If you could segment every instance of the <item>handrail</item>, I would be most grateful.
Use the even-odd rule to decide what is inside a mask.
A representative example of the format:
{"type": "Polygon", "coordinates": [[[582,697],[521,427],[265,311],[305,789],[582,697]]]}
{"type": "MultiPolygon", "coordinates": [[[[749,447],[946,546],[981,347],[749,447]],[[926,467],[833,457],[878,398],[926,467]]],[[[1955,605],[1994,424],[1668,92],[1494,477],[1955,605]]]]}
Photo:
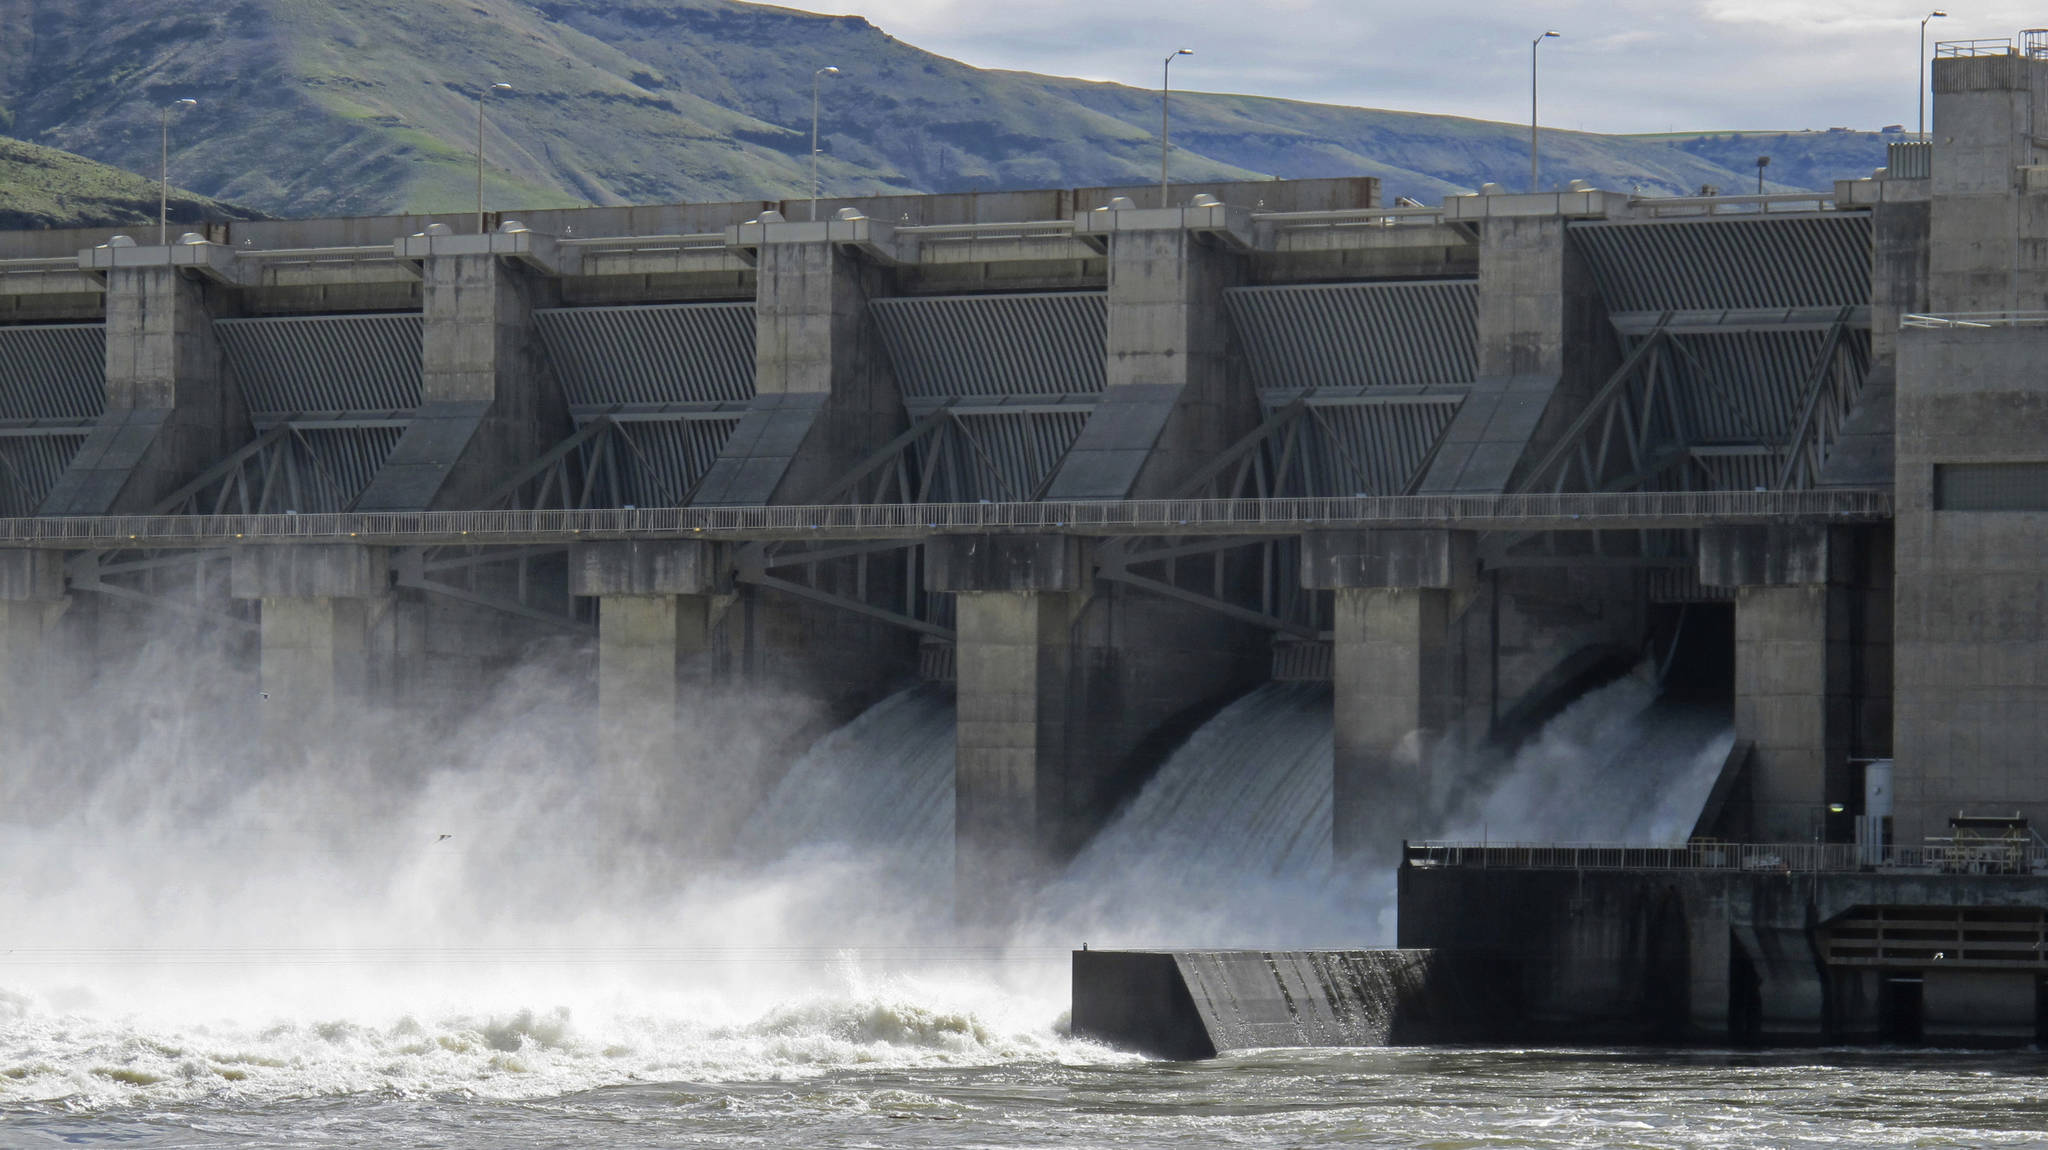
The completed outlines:
{"type": "Polygon", "coordinates": [[[680,246],[695,248],[725,247],[725,232],[698,233],[657,234],[637,236],[569,237],[555,239],[557,246],[632,251],[655,245],[657,250],[667,250],[680,246]]]}
{"type": "Polygon", "coordinates": [[[1940,329],[1985,329],[1999,327],[2048,325],[2048,311],[1985,311],[1932,314],[1909,313],[1901,317],[1901,328],[1940,329]]]}
{"type": "Polygon", "coordinates": [[[2028,840],[1987,840],[1972,842],[1931,842],[1919,846],[1842,843],[1740,843],[1697,840],[1685,844],[1553,843],[1420,841],[1404,844],[1405,867],[1528,870],[1688,870],[1818,874],[1878,871],[1983,875],[2048,873],[2048,849],[2028,840]]]}
{"type": "Polygon", "coordinates": [[[391,243],[380,244],[324,246],[270,249],[236,248],[236,253],[240,258],[257,260],[321,259],[329,257],[374,260],[394,260],[398,258],[391,243]]]}
{"type": "Polygon", "coordinates": [[[1938,58],[1956,58],[2011,55],[2015,52],[2012,38],[1980,38],[1967,40],[1937,41],[1934,55],[1938,58]]]}
{"type": "Polygon", "coordinates": [[[0,272],[14,271],[69,270],[74,271],[79,270],[77,255],[56,257],[20,257],[0,259],[0,272]]]}
{"type": "Polygon", "coordinates": [[[947,224],[905,225],[894,228],[897,234],[940,239],[953,235],[969,238],[980,238],[989,234],[1008,235],[1034,229],[1046,232],[1074,232],[1076,224],[1072,219],[1052,219],[1050,220],[1005,221],[947,224]]]}
{"type": "Polygon", "coordinates": [[[1892,517],[1892,493],[1881,488],[1791,491],[1554,493],[1265,499],[978,503],[968,504],[862,504],[564,510],[502,510],[256,515],[43,517],[0,519],[0,546],[64,549],[223,546],[262,542],[459,543],[490,544],[607,539],[784,539],[863,538],[918,539],[944,533],[1043,532],[1097,536],[1160,535],[1297,534],[1305,530],[1415,527],[1472,530],[1578,530],[1683,528],[1717,524],[1793,522],[1876,522],[1892,517]]]}
{"type": "Polygon", "coordinates": [[[1774,212],[1826,212],[1838,210],[1834,195],[1823,192],[1778,193],[1664,197],[1636,196],[1629,200],[1631,208],[1644,211],[1652,218],[1682,215],[1767,214],[1774,212]]]}
{"type": "Polygon", "coordinates": [[[1417,207],[1384,207],[1297,211],[1255,211],[1251,217],[1254,225],[1263,225],[1286,231],[1367,226],[1393,227],[1402,226],[1433,226],[1442,224],[1445,210],[1442,206],[1421,206],[1417,207]]]}

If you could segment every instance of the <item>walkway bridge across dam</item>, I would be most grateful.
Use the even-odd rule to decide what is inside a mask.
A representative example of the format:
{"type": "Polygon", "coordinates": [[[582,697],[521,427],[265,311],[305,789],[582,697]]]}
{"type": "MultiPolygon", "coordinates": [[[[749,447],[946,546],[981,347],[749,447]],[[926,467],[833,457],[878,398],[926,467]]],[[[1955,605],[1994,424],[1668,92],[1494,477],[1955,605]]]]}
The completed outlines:
{"type": "Polygon", "coordinates": [[[1337,849],[1392,852],[1417,739],[1478,741],[1547,713],[1600,666],[1716,643],[1736,647],[1735,715],[1758,750],[1759,812],[1804,827],[1819,778],[1871,747],[1890,702],[1879,676],[1819,657],[1807,682],[1745,675],[1743,650],[1873,651],[1885,628],[1851,619],[1841,602],[1880,582],[1892,510],[1891,385],[1899,314],[1923,309],[1906,260],[1879,258],[1913,207],[1907,181],[1857,181],[1824,195],[1644,199],[1581,186],[1543,195],[1455,195],[1436,208],[1383,208],[1370,178],[1179,186],[1166,207],[1150,187],[823,201],[816,223],[773,201],[526,212],[475,235],[469,217],[236,222],[155,247],[100,232],[0,233],[0,724],[30,720],[40,664],[59,649],[118,652],[138,620],[165,611],[255,635],[273,737],[306,739],[335,708],[411,696],[457,707],[540,635],[596,634],[600,758],[660,757],[683,703],[707,676],[791,684],[850,709],[919,671],[956,682],[961,878],[1000,886],[1071,854],[1191,720],[1268,677],[1329,678],[1337,690],[1337,849]]]}
{"type": "Polygon", "coordinates": [[[1863,525],[1889,522],[1893,503],[1889,490],[1847,488],[1776,492],[1650,492],[1208,500],[1154,500],[953,504],[851,504],[742,507],[17,518],[0,520],[0,546],[61,550],[145,550],[325,543],[395,546],[523,546],[605,541],[710,540],[724,541],[923,540],[934,536],[1025,533],[1104,537],[1285,536],[1313,531],[1434,529],[1475,532],[1690,530],[1718,526],[1863,525]]]}

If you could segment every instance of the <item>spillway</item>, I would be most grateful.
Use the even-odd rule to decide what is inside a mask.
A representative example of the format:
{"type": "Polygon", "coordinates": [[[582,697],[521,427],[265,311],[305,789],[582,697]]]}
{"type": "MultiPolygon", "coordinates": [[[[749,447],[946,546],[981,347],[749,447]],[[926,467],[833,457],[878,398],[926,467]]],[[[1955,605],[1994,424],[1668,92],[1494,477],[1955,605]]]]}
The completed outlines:
{"type": "Polygon", "coordinates": [[[1650,682],[1631,675],[1588,693],[1549,721],[1503,765],[1476,771],[1479,781],[1435,837],[1502,842],[1682,843],[1689,836],[1734,740],[1727,704],[1662,698],[1650,682]]]}
{"type": "Polygon", "coordinates": [[[817,742],[795,763],[742,829],[734,849],[739,859],[759,863],[819,852],[853,853],[886,860],[891,878],[917,890],[943,892],[951,882],[953,865],[955,719],[951,691],[927,683],[892,695],[817,742]]]}
{"type": "Polygon", "coordinates": [[[1174,752],[1132,803],[1087,846],[1047,893],[1040,931],[1123,946],[1234,946],[1355,945],[1391,937],[1392,884],[1388,875],[1338,873],[1331,866],[1332,713],[1330,688],[1326,684],[1274,683],[1256,689],[1218,712],[1174,752]]]}
{"type": "MultiPolygon", "coordinates": [[[[1275,683],[1259,687],[1218,712],[1173,753],[1149,782],[1052,883],[1027,934],[1112,940],[1116,945],[1354,945],[1392,940],[1391,877],[1337,870],[1331,862],[1332,700],[1327,684],[1275,683]]],[[[1558,715],[1515,753],[1442,766],[1463,788],[1440,805],[1449,815],[1416,812],[1417,837],[1491,838],[1495,841],[1682,841],[1696,819],[1732,739],[1725,707],[1659,699],[1655,686],[1632,676],[1592,692],[1558,715]]],[[[756,864],[823,856],[860,857],[903,894],[944,900],[953,876],[955,706],[949,689],[925,684],[893,695],[813,746],[789,771],[737,837],[738,858],[756,864]]]]}
{"type": "Polygon", "coordinates": [[[1332,744],[1331,692],[1324,684],[1276,683],[1260,687],[1223,709],[1177,750],[1127,810],[1088,846],[1069,868],[1068,880],[1085,884],[1107,883],[1134,866],[1165,867],[1178,872],[1275,878],[1325,875],[1330,868],[1332,744]]]}

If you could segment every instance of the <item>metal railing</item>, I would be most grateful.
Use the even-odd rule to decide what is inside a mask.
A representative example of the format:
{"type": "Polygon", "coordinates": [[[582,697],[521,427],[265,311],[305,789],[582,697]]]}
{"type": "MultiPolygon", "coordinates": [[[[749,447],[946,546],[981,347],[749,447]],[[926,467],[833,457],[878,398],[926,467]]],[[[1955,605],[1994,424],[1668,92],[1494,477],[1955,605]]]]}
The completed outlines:
{"type": "Polygon", "coordinates": [[[607,254],[640,254],[725,249],[726,237],[724,232],[686,233],[636,236],[572,237],[558,238],[556,242],[559,247],[575,247],[607,254]]]}
{"type": "Polygon", "coordinates": [[[1282,230],[1376,226],[1432,226],[1443,222],[1444,208],[1440,206],[1416,206],[1412,207],[1381,207],[1302,211],[1254,211],[1251,218],[1254,225],[1266,225],[1282,230]]]}
{"type": "Polygon", "coordinates": [[[1716,524],[1806,521],[1867,522],[1891,518],[1893,495],[1882,488],[1792,491],[1553,493],[1218,500],[806,505],[735,507],[178,516],[47,517],[0,519],[0,546],[79,548],[226,545],[256,541],[449,541],[482,544],[542,540],[665,538],[772,539],[846,537],[913,539],[948,533],[1043,532],[1089,535],[1293,534],[1307,529],[1425,527],[1477,530],[1582,530],[1680,528],[1716,524]]]}
{"type": "Polygon", "coordinates": [[[1981,38],[1965,40],[1938,41],[1935,46],[1936,58],[1958,58],[2011,55],[2015,52],[2012,38],[1981,38]]]}
{"type": "Polygon", "coordinates": [[[1948,329],[1985,329],[2003,327],[2048,326],[2048,311],[1987,311],[1937,314],[1907,314],[1901,317],[1901,328],[1948,329]]]}
{"type": "Polygon", "coordinates": [[[1918,846],[1891,845],[1879,852],[1855,843],[1731,843],[1700,841],[1670,846],[1590,843],[1489,843],[1421,841],[1404,844],[1404,865],[1414,867],[1525,870],[1664,870],[1733,871],[1760,874],[1898,872],[1969,875],[2048,874],[2048,849],[2035,842],[2001,840],[1969,843],[1934,842],[1918,846]]]}
{"type": "Polygon", "coordinates": [[[1749,214],[1774,214],[1828,212],[1838,209],[1833,196],[1827,193],[1765,193],[1767,194],[1664,197],[1639,196],[1629,199],[1630,207],[1639,214],[1654,218],[1749,214]]]}

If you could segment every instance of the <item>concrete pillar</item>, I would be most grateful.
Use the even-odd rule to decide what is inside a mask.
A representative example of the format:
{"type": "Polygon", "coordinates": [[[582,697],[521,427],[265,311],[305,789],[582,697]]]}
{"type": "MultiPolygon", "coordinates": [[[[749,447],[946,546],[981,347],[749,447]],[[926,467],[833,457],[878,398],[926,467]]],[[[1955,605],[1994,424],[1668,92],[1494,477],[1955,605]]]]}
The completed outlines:
{"type": "Polygon", "coordinates": [[[875,328],[868,318],[868,300],[893,294],[893,280],[883,263],[894,250],[881,227],[861,220],[858,234],[873,242],[855,245],[826,239],[829,231],[851,226],[834,220],[815,224],[777,223],[755,225],[757,277],[755,399],[693,497],[695,505],[755,505],[806,502],[885,443],[905,425],[904,411],[875,328]]]}
{"type": "Polygon", "coordinates": [[[927,550],[927,586],[956,594],[957,664],[956,835],[956,909],[963,921],[1007,922],[1049,867],[1073,848],[1074,792],[1088,790],[1089,750],[1082,714],[1075,714],[1075,625],[1086,596],[1082,546],[1073,536],[941,536],[927,550]]]}
{"type": "Polygon", "coordinates": [[[1454,210],[1479,212],[1477,379],[1446,432],[1419,489],[1426,493],[1489,493],[1505,491],[1518,479],[1518,468],[1540,458],[1619,363],[1604,304],[1588,265],[1568,241],[1569,220],[1557,211],[1553,196],[1488,196],[1451,199],[1454,210]],[[1525,203],[1527,214],[1485,214],[1492,206],[1525,203]]]}
{"type": "Polygon", "coordinates": [[[372,631],[389,607],[389,557],[385,548],[346,544],[250,546],[234,552],[230,578],[234,598],[261,600],[261,676],[265,733],[277,746],[308,745],[323,737],[332,725],[370,704],[380,675],[376,664],[380,649],[372,631]]]}
{"type": "Polygon", "coordinates": [[[607,772],[616,774],[674,757],[679,708],[689,680],[705,676],[717,596],[730,593],[729,557],[723,545],[685,541],[638,541],[579,544],[572,546],[569,566],[571,594],[599,598],[599,756],[607,772]]]}
{"type": "Polygon", "coordinates": [[[1303,536],[1303,587],[1334,591],[1333,658],[1334,753],[1332,846],[1337,858],[1375,863],[1393,858],[1402,839],[1415,837],[1427,830],[1432,786],[1427,773],[1429,751],[1457,714],[1459,702],[1451,676],[1449,630],[1455,599],[1470,592],[1476,572],[1473,538],[1466,532],[1428,531],[1319,531],[1303,536]]]}
{"type": "Polygon", "coordinates": [[[1246,281],[1246,260],[1228,226],[1233,217],[1221,208],[1215,220],[1195,209],[1088,212],[1082,219],[1107,236],[1109,268],[1106,349],[1106,388],[1103,399],[1048,486],[1048,500],[1165,497],[1259,420],[1254,391],[1235,368],[1232,329],[1224,304],[1224,289],[1246,281]]]}
{"type": "Polygon", "coordinates": [[[17,733],[25,730],[47,697],[44,689],[55,676],[54,623],[66,605],[62,552],[10,548],[0,552],[0,733],[17,733]]]}
{"type": "Polygon", "coordinates": [[[488,490],[570,432],[565,403],[550,379],[532,312],[553,301],[553,281],[499,251],[507,236],[427,236],[421,261],[423,322],[421,407],[356,506],[361,512],[473,508],[488,490]]]}
{"type": "Polygon", "coordinates": [[[224,376],[222,355],[211,321],[229,306],[223,288],[207,283],[171,263],[167,248],[125,250],[164,253],[163,264],[123,264],[106,270],[106,406],[98,424],[45,499],[41,515],[86,515],[142,512],[221,457],[248,432],[240,400],[224,376]]]}
{"type": "MultiPolygon", "coordinates": [[[[1845,531],[1823,527],[1709,528],[1701,533],[1700,576],[1704,586],[1735,587],[1735,723],[1737,736],[1755,744],[1750,783],[1752,835],[1765,842],[1810,842],[1829,835],[1828,803],[1855,804],[1848,758],[1854,722],[1852,548],[1845,531]]],[[[1848,823],[1837,816],[1835,838],[1846,832],[1848,823]]]]}

